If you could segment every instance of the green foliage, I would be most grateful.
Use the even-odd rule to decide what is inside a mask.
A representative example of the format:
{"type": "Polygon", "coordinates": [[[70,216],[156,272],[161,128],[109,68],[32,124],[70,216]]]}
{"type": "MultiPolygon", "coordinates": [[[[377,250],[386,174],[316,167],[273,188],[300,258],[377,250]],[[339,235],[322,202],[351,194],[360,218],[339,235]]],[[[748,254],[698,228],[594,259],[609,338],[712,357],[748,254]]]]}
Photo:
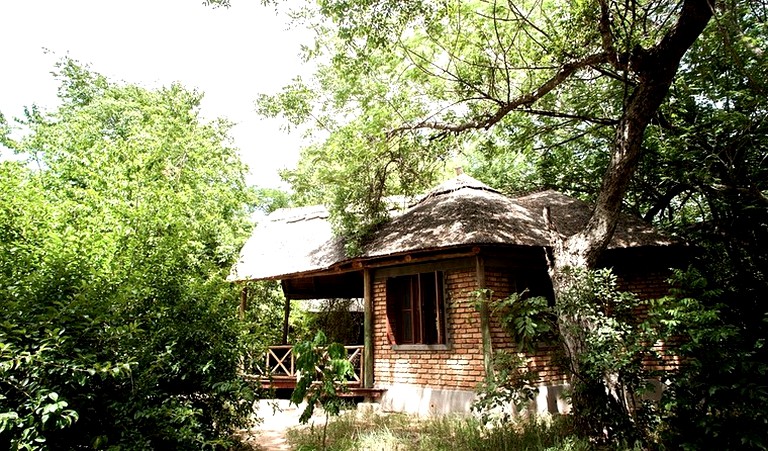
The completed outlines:
{"type": "MultiPolygon", "coordinates": [[[[439,175],[445,162],[461,158],[474,176],[510,192],[552,187],[586,200],[597,199],[612,147],[622,135],[616,130],[647,76],[632,69],[673,25],[683,6],[704,5],[698,2],[567,2],[561,1],[483,2],[477,1],[409,2],[322,0],[299,16],[315,24],[320,36],[307,55],[322,62],[316,79],[294,83],[278,96],[264,97],[267,115],[283,115],[294,125],[310,123],[317,141],[306,150],[297,169],[284,175],[304,199],[330,204],[337,231],[350,238],[352,252],[374,226],[385,218],[382,195],[411,192],[439,175]],[[542,96],[504,112],[509,101],[532,92],[584,55],[605,53],[633,62],[627,66],[605,63],[589,64],[542,96]],[[599,27],[603,11],[609,20],[599,27]]],[[[743,437],[755,442],[742,426],[764,429],[740,418],[764,418],[746,398],[762,400],[766,333],[764,293],[768,290],[768,178],[766,174],[767,15],[765,2],[738,0],[716,2],[713,19],[685,56],[666,99],[640,136],[643,156],[624,200],[625,208],[699,247],[697,265],[719,294],[703,299],[692,297],[709,312],[717,304],[719,339],[691,340],[702,354],[684,373],[692,381],[671,412],[679,412],[676,437],[700,437],[703,443],[717,436],[731,448],[743,437]],[[684,428],[685,416],[706,402],[713,412],[702,408],[701,431],[684,428]],[[708,395],[707,376],[724,388],[728,372],[733,372],[731,390],[714,389],[722,398],[708,395]]],[[[639,374],[632,369],[645,351],[641,339],[651,340],[661,325],[625,321],[635,300],[602,301],[589,277],[574,284],[556,312],[586,331],[556,329],[573,335],[576,353],[591,347],[595,351],[573,365],[593,375],[623,373],[616,388],[636,386],[639,374]]],[[[509,324],[525,337],[546,323],[532,313],[542,307],[522,305],[509,324]]],[[[615,410],[593,413],[606,420],[622,418],[625,407],[620,400],[615,410]]],[[[602,382],[587,387],[598,399],[606,389],[602,382]]],[[[701,320],[684,314],[682,322],[701,320]]]]}
{"type": "MultiPolygon", "coordinates": [[[[479,384],[476,390],[478,395],[472,405],[472,410],[478,414],[481,421],[497,425],[503,425],[528,408],[538,392],[536,385],[538,375],[528,369],[527,360],[522,353],[514,353],[503,350],[493,353],[491,363],[492,369],[483,382],[479,384]]],[[[505,331],[516,330],[519,348],[521,352],[535,348],[530,338],[541,339],[548,330],[548,324],[544,317],[548,301],[542,297],[528,297],[526,292],[512,295],[503,299],[494,299],[492,290],[485,289],[474,292],[474,303],[477,310],[481,311],[485,303],[490,309],[490,314],[498,319],[505,331]]]]}
{"type": "Polygon", "coordinates": [[[307,406],[300,416],[300,421],[305,424],[313,413],[315,406],[321,405],[327,414],[338,415],[343,404],[341,399],[338,395],[338,390],[346,390],[346,379],[354,374],[354,370],[347,358],[347,353],[344,345],[337,343],[328,344],[327,339],[322,332],[318,332],[312,341],[305,341],[293,347],[296,354],[296,369],[301,374],[290,400],[297,405],[306,399],[307,406]]]}
{"type": "Polygon", "coordinates": [[[333,343],[328,344],[326,336],[320,330],[312,341],[306,341],[293,346],[296,354],[296,368],[300,375],[298,382],[291,396],[291,402],[298,406],[302,401],[306,400],[307,404],[300,417],[300,423],[307,423],[311,417],[317,404],[323,407],[326,417],[325,423],[323,427],[322,446],[326,448],[326,438],[328,421],[330,416],[338,416],[344,404],[343,399],[339,396],[338,391],[345,391],[347,378],[354,374],[354,368],[347,358],[347,352],[343,344],[333,343]]]}
{"type": "Polygon", "coordinates": [[[255,191],[255,203],[258,210],[267,215],[280,208],[286,208],[291,206],[290,194],[282,190],[271,188],[257,188],[255,191]]]}
{"type": "Polygon", "coordinates": [[[731,318],[733,307],[722,302],[724,295],[721,290],[710,288],[706,279],[696,270],[678,271],[675,278],[677,288],[670,297],[658,301],[652,310],[665,327],[665,337],[676,345],[668,351],[680,361],[680,369],[668,375],[661,403],[664,420],[662,433],[668,445],[682,449],[699,449],[706,447],[725,449],[766,449],[768,443],[763,432],[767,419],[765,406],[768,401],[768,384],[764,381],[768,370],[768,358],[765,347],[765,332],[768,325],[768,315],[755,318],[741,318],[738,323],[731,318]],[[754,338],[757,331],[764,332],[758,338],[754,338]]]}
{"type": "MultiPolygon", "coordinates": [[[[768,148],[765,113],[768,108],[766,72],[768,53],[765,36],[768,32],[766,21],[766,4],[751,2],[723,2],[721,14],[691,50],[670,93],[670,100],[661,108],[659,125],[649,130],[647,154],[629,197],[629,203],[634,210],[698,241],[703,240],[713,244],[724,240],[728,252],[743,251],[740,245],[745,239],[756,245],[762,244],[765,237],[765,228],[760,226],[765,217],[766,165],[763,158],[768,148]]],[[[750,265],[757,256],[752,254],[743,264],[750,265]]],[[[750,269],[763,272],[759,264],[750,269]]]]}
{"type": "MultiPolygon", "coordinates": [[[[112,366],[109,362],[87,366],[69,361],[61,352],[68,337],[63,329],[46,330],[37,336],[25,336],[28,346],[24,351],[16,348],[11,340],[0,344],[0,374],[3,378],[3,392],[0,396],[4,407],[0,415],[0,437],[9,437],[10,449],[34,449],[45,446],[48,439],[44,431],[56,431],[68,428],[78,421],[80,413],[69,408],[69,403],[50,387],[58,388],[50,379],[54,377],[69,381],[71,385],[86,387],[91,381],[103,379],[107,381],[130,372],[130,364],[121,364],[112,366]]],[[[6,323],[3,328],[3,334],[7,340],[12,334],[27,333],[22,328],[6,323]]]]}
{"type": "Polygon", "coordinates": [[[534,399],[538,392],[536,384],[538,375],[528,370],[526,358],[518,354],[500,350],[493,355],[493,375],[478,386],[476,398],[472,405],[472,410],[478,414],[480,421],[496,426],[503,426],[525,411],[534,399]]]}
{"type": "MultiPolygon", "coordinates": [[[[545,297],[528,297],[525,293],[513,294],[507,298],[494,301],[492,310],[504,328],[515,340],[521,351],[532,350],[543,344],[557,344],[568,353],[562,357],[562,366],[572,374],[571,400],[577,413],[574,424],[577,432],[589,437],[598,437],[614,445],[637,440],[651,440],[655,429],[656,416],[650,404],[642,401],[642,397],[650,388],[648,381],[653,374],[643,364],[644,359],[657,357],[653,345],[661,334],[656,324],[637,317],[646,304],[630,293],[619,291],[616,276],[608,269],[588,271],[569,268],[564,275],[570,279],[566,289],[561,291],[554,305],[549,305],[545,297]]],[[[498,409],[511,401],[519,411],[533,397],[536,378],[527,372],[525,359],[518,355],[498,354],[496,358],[493,378],[484,385],[480,399],[482,408],[498,409]]]]}
{"type": "MultiPolygon", "coordinates": [[[[476,147],[471,148],[464,152],[467,163],[463,170],[472,176],[497,189],[512,194],[532,192],[538,188],[557,188],[556,184],[550,183],[543,177],[536,164],[538,153],[530,149],[518,149],[510,151],[505,140],[498,139],[494,134],[489,134],[485,142],[478,142],[476,147]]],[[[523,137],[507,137],[523,145],[523,144],[531,141],[523,137]]]]}
{"type": "Polygon", "coordinates": [[[765,362],[768,358],[763,339],[768,335],[765,293],[768,288],[768,259],[764,250],[768,244],[768,169],[765,158],[768,147],[765,115],[768,110],[766,5],[761,2],[720,2],[720,15],[691,50],[660,116],[659,126],[650,130],[647,156],[627,199],[631,209],[695,244],[700,252],[694,264],[698,272],[678,274],[679,291],[659,307],[667,313],[666,325],[680,337],[683,368],[665,393],[665,422],[670,446],[694,449],[703,447],[753,449],[768,448],[764,435],[754,433],[765,429],[765,362]]]}
{"type": "Polygon", "coordinates": [[[534,349],[537,344],[551,342],[555,339],[554,334],[556,327],[556,317],[546,298],[541,296],[528,296],[527,290],[522,293],[514,293],[505,298],[496,300],[492,303],[491,313],[499,318],[504,329],[508,331],[513,331],[516,342],[520,351],[529,351],[534,349]]]}
{"type": "Polygon", "coordinates": [[[247,213],[250,196],[243,181],[244,169],[234,149],[228,146],[226,122],[202,123],[197,116],[201,96],[177,85],[153,91],[130,85],[116,85],[67,58],[58,65],[61,106],[52,113],[29,109],[25,122],[31,133],[10,145],[17,152],[28,157],[28,163],[0,162],[0,396],[0,445],[13,449],[71,449],[80,447],[134,449],[193,449],[223,447],[232,428],[242,425],[251,411],[252,390],[239,376],[241,326],[236,317],[237,289],[223,280],[248,229],[247,213]]]}
{"type": "Polygon", "coordinates": [[[643,401],[643,397],[652,387],[648,382],[654,374],[644,365],[644,360],[657,358],[653,345],[659,336],[658,329],[640,316],[646,304],[631,293],[619,291],[616,276],[608,269],[589,271],[569,268],[561,275],[569,280],[562,285],[555,307],[558,323],[559,335],[565,349],[567,366],[572,374],[571,401],[577,414],[576,425],[580,432],[591,437],[598,437],[610,443],[621,441],[650,441],[656,417],[651,403],[643,401]]]}
{"type": "Polygon", "coordinates": [[[275,326],[283,323],[285,300],[279,281],[259,281],[242,284],[241,288],[247,290],[247,307],[242,319],[243,326],[240,341],[243,347],[243,357],[242,370],[248,374],[261,374],[264,369],[264,356],[270,346],[282,343],[282,328],[275,326]]]}
{"type": "Polygon", "coordinates": [[[391,112],[371,112],[372,117],[364,117],[356,120],[352,123],[338,126],[333,134],[321,145],[310,146],[303,150],[298,169],[282,172],[283,177],[291,184],[297,204],[325,203],[332,213],[331,221],[335,230],[346,239],[348,254],[353,255],[359,252],[360,246],[366,237],[375,227],[388,218],[387,206],[384,197],[395,194],[414,195],[434,183],[436,171],[440,168],[437,153],[439,149],[427,148],[424,142],[416,140],[391,140],[371,139],[392,122],[391,112]]]}
{"type": "MultiPolygon", "coordinates": [[[[605,42],[599,30],[600,3],[559,1],[485,2],[480,1],[410,2],[323,0],[294,9],[293,15],[318,32],[314,45],[306,48],[306,58],[318,61],[318,70],[312,79],[295,78],[278,93],[259,96],[259,113],[269,117],[283,116],[289,127],[304,126],[314,141],[305,148],[298,167],[283,174],[303,202],[329,204],[336,231],[348,239],[353,254],[368,233],[386,217],[382,197],[393,194],[414,194],[437,178],[448,162],[465,159],[472,174],[511,193],[553,187],[588,198],[599,188],[616,127],[638,78],[631,66],[622,69],[603,61],[559,78],[563,72],[587,56],[605,54],[605,42]]],[[[612,45],[622,58],[633,58],[628,53],[656,44],[672,26],[680,11],[658,0],[630,5],[607,2],[612,45]]]]}
{"type": "Polygon", "coordinates": [[[347,345],[360,344],[363,314],[353,311],[354,304],[358,301],[351,299],[336,298],[338,299],[323,299],[317,311],[304,311],[301,315],[301,323],[295,334],[296,341],[304,341],[313,339],[318,332],[322,332],[329,342],[335,342],[347,345]]]}

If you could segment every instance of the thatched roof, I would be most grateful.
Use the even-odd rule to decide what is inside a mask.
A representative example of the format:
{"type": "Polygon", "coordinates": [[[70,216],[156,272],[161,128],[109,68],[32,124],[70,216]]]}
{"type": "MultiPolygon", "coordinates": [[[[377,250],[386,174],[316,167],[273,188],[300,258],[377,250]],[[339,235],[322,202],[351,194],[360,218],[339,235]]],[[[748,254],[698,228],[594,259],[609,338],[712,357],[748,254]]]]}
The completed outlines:
{"type": "MultiPolygon", "coordinates": [[[[437,187],[417,203],[382,226],[365,246],[359,259],[363,260],[423,251],[432,251],[457,247],[483,245],[550,246],[550,235],[542,214],[544,207],[549,206],[554,224],[560,233],[566,236],[576,233],[586,222],[591,214],[591,207],[583,202],[552,190],[514,198],[509,197],[465,174],[461,174],[437,187]]],[[[314,272],[330,268],[350,260],[344,255],[342,243],[333,237],[328,220],[328,211],[323,207],[303,207],[277,210],[260,223],[242,250],[239,262],[233,268],[230,280],[280,279],[290,275],[314,272]]],[[[623,215],[608,249],[669,246],[675,244],[673,240],[659,233],[639,219],[623,215]]]]}
{"type": "Polygon", "coordinates": [[[328,241],[333,241],[332,229],[328,219],[328,210],[323,206],[313,206],[309,207],[287,208],[278,209],[259,222],[252,234],[241,250],[239,260],[233,267],[228,279],[233,281],[271,279],[285,275],[327,268],[337,262],[338,258],[334,253],[327,259],[318,254],[325,249],[333,250],[336,246],[327,246],[328,241]]]}

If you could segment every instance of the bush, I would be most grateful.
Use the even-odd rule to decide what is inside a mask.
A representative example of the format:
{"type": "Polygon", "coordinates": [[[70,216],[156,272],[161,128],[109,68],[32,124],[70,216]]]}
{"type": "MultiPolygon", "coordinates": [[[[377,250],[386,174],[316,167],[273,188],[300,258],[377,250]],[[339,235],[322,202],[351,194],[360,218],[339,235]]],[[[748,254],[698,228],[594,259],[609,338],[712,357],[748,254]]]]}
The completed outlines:
{"type": "Polygon", "coordinates": [[[233,149],[226,146],[226,124],[201,124],[196,115],[201,96],[177,86],[150,91],[138,87],[115,85],[68,59],[59,65],[61,108],[45,115],[32,108],[27,119],[30,135],[10,145],[36,163],[35,169],[22,163],[0,162],[0,449],[193,449],[225,447],[232,428],[244,425],[252,410],[253,390],[239,375],[242,327],[236,316],[238,290],[224,279],[246,234],[249,196],[243,180],[244,169],[233,149]]]}
{"type": "Polygon", "coordinates": [[[740,310],[750,299],[744,295],[730,303],[723,302],[734,294],[711,288],[709,283],[697,270],[676,273],[677,288],[671,296],[656,303],[653,309],[667,329],[666,333],[680,344],[672,350],[681,362],[679,370],[668,374],[660,407],[663,420],[661,427],[662,439],[672,449],[768,449],[768,439],[765,433],[768,415],[765,407],[768,403],[768,386],[764,380],[768,370],[768,351],[765,346],[765,338],[768,327],[768,315],[746,315],[740,310]]]}

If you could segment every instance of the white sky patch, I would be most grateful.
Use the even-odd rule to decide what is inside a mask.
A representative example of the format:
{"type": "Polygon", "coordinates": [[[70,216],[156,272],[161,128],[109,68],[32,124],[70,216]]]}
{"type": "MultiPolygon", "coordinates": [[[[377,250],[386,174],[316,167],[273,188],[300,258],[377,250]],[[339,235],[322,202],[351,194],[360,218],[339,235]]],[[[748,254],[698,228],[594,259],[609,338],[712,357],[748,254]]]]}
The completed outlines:
{"type": "Polygon", "coordinates": [[[280,121],[262,119],[255,112],[254,101],[259,93],[274,93],[298,74],[308,76],[312,68],[301,65],[300,44],[310,44],[313,35],[307,30],[288,30],[286,14],[276,14],[274,7],[264,7],[256,0],[232,0],[232,7],[215,9],[202,5],[202,0],[135,0],[127,2],[88,0],[3,0],[0,4],[0,85],[0,109],[9,121],[22,115],[24,106],[35,104],[49,110],[57,105],[57,84],[51,74],[55,62],[66,54],[114,81],[123,81],[150,88],[169,85],[174,82],[206,93],[200,109],[204,119],[224,117],[237,124],[230,133],[250,169],[249,183],[264,186],[280,187],[277,169],[294,166],[298,158],[301,139],[298,133],[290,135],[280,129],[280,121]],[[55,53],[45,54],[44,47],[55,53]]]}

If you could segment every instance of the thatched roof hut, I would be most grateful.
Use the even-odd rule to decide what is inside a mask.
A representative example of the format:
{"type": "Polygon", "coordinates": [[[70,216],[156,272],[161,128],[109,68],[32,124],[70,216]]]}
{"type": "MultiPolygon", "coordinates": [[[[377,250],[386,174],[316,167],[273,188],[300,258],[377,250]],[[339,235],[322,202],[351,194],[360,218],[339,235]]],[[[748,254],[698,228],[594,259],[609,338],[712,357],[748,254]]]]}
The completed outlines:
{"type": "MultiPolygon", "coordinates": [[[[471,292],[488,289],[501,299],[513,293],[528,291],[533,296],[552,297],[552,288],[547,273],[547,251],[551,246],[551,234],[542,212],[548,206],[556,229],[566,237],[579,231],[593,214],[591,206],[552,190],[511,198],[464,174],[441,184],[381,226],[363,246],[360,256],[346,257],[342,240],[333,236],[326,208],[319,206],[277,210],[261,221],[242,250],[239,262],[233,267],[230,281],[279,279],[286,298],[282,342],[288,343],[290,300],[298,299],[363,298],[363,341],[358,394],[380,397],[385,410],[426,411],[467,411],[475,395],[474,388],[488,373],[493,349],[507,349],[513,341],[501,328],[493,327],[488,308],[475,308],[471,292]]],[[[623,215],[599,265],[613,267],[622,284],[646,300],[666,294],[669,265],[676,255],[682,255],[676,242],[637,219],[623,215]]],[[[529,355],[531,368],[543,375],[541,382],[554,397],[560,391],[563,378],[549,349],[544,347],[529,355]]],[[[246,309],[248,290],[244,287],[241,308],[246,309]]],[[[547,398],[547,407],[558,401],[547,398]]]]}
{"type": "MultiPolygon", "coordinates": [[[[353,268],[355,263],[415,253],[438,251],[470,246],[550,247],[550,233],[542,214],[544,207],[550,207],[553,221],[558,231],[565,236],[576,233],[590,217],[592,210],[586,203],[555,191],[544,191],[519,197],[509,197],[465,174],[461,174],[437,187],[412,206],[382,226],[364,246],[361,256],[350,258],[345,255],[342,242],[333,236],[326,209],[321,206],[303,207],[277,210],[260,222],[243,248],[238,262],[232,269],[230,280],[235,281],[288,278],[292,276],[317,274],[353,268]]],[[[623,214],[607,249],[638,248],[666,248],[678,243],[661,234],[639,219],[623,214]]]]}

